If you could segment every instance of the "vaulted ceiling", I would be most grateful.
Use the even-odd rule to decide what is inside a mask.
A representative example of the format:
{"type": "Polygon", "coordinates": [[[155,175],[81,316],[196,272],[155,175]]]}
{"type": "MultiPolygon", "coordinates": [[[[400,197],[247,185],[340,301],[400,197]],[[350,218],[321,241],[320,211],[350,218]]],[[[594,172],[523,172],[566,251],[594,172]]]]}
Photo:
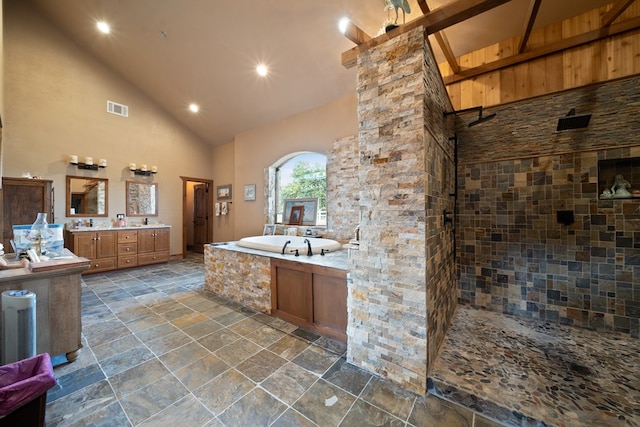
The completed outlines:
{"type": "MultiPolygon", "coordinates": [[[[356,70],[342,65],[342,54],[356,46],[338,31],[337,22],[344,16],[373,38],[388,17],[384,0],[303,0],[294,2],[282,0],[237,0],[230,2],[210,0],[28,0],[79,45],[138,88],[207,143],[214,145],[231,142],[235,135],[323,105],[333,100],[355,92],[356,70]],[[97,33],[96,24],[100,19],[108,22],[112,29],[110,34],[97,33]],[[263,62],[269,70],[267,77],[259,77],[254,68],[263,62]],[[190,112],[187,106],[193,102],[201,107],[197,114],[190,112]]],[[[539,6],[532,26],[540,27],[606,4],[612,0],[508,0],[494,2],[502,5],[443,30],[452,54],[457,56],[525,32],[534,4],[539,6]]],[[[479,0],[421,0],[432,12],[456,2],[466,6],[483,2],[479,0]]],[[[405,17],[408,23],[424,15],[417,0],[408,0],[412,12],[405,17]]],[[[439,62],[447,60],[434,37],[431,42],[439,62]]]]}

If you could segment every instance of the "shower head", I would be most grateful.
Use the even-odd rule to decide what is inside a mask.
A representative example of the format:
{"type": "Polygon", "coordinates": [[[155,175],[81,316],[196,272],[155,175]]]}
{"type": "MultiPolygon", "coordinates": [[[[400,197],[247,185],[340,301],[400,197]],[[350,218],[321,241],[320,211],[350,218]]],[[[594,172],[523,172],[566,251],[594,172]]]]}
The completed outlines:
{"type": "Polygon", "coordinates": [[[446,117],[450,115],[455,115],[469,112],[473,112],[478,111],[479,116],[478,119],[468,124],[468,127],[471,127],[489,120],[495,117],[497,115],[494,113],[483,117],[483,106],[476,106],[478,107],[473,107],[460,110],[450,111],[443,112],[443,116],[446,117]]]}
{"type": "Polygon", "coordinates": [[[576,110],[573,107],[565,117],[561,117],[558,121],[557,127],[557,131],[576,129],[584,128],[588,126],[592,114],[584,115],[575,115],[576,110]]]}
{"type": "Polygon", "coordinates": [[[489,120],[493,119],[496,115],[496,113],[491,114],[487,116],[482,117],[482,113],[480,110],[480,114],[478,119],[468,124],[468,127],[471,127],[482,123],[489,120]]]}

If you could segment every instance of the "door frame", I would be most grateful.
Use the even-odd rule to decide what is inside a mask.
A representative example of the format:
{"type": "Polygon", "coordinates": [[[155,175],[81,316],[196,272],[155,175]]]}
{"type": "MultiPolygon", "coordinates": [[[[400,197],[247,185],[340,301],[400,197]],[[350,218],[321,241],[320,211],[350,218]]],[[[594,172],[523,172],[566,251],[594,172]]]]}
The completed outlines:
{"type": "Polygon", "coordinates": [[[190,182],[201,184],[208,184],[209,188],[209,194],[207,206],[207,237],[210,242],[213,242],[213,223],[212,219],[213,207],[213,199],[214,199],[212,191],[213,187],[213,180],[199,178],[179,176],[183,181],[183,210],[182,217],[183,221],[182,232],[182,253],[183,259],[186,255],[187,249],[188,225],[192,224],[193,218],[187,218],[188,214],[187,203],[187,184],[190,182]]]}

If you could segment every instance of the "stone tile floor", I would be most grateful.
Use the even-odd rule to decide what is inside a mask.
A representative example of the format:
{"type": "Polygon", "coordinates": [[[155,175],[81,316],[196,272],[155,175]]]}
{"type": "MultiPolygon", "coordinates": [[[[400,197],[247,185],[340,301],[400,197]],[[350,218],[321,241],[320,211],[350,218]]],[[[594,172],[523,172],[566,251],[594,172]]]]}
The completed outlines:
{"type": "Polygon", "coordinates": [[[430,392],[467,407],[509,425],[554,426],[640,426],[640,340],[546,322],[504,315],[458,305],[454,319],[430,375],[430,392]]]}
{"type": "Polygon", "coordinates": [[[190,255],[185,259],[167,264],[85,277],[82,290],[83,349],[75,362],[58,364],[54,370],[58,383],[47,395],[46,426],[229,426],[462,426],[493,427],[501,425],[467,408],[432,395],[417,396],[345,362],[345,345],[323,338],[273,317],[253,311],[204,291],[203,259],[201,255],[190,255]]]}

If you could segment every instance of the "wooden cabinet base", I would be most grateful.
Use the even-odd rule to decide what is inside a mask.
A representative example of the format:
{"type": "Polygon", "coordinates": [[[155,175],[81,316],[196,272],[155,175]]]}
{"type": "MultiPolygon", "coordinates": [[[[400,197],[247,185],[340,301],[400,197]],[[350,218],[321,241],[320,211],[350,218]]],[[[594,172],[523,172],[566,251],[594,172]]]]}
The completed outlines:
{"type": "MultiPolygon", "coordinates": [[[[55,269],[31,272],[27,269],[0,270],[0,293],[9,290],[28,290],[36,294],[36,350],[37,354],[48,352],[51,356],[66,355],[69,361],[75,360],[82,346],[81,339],[82,326],[81,321],[81,274],[88,268],[88,260],[84,259],[80,266],[75,258],[73,267],[59,266],[55,269]]],[[[0,318],[0,332],[2,329],[2,323],[0,318]]],[[[0,341],[0,347],[5,343],[0,341]]]]}
{"type": "Polygon", "coordinates": [[[169,244],[170,240],[170,228],[120,229],[103,230],[98,232],[88,231],[65,230],[65,246],[78,256],[89,258],[92,266],[84,273],[88,274],[135,267],[146,265],[169,262],[170,258],[169,244]]]}
{"type": "Polygon", "coordinates": [[[308,330],[346,342],[347,310],[347,290],[346,271],[292,261],[286,261],[271,258],[271,290],[272,314],[277,317],[308,330]]]}

